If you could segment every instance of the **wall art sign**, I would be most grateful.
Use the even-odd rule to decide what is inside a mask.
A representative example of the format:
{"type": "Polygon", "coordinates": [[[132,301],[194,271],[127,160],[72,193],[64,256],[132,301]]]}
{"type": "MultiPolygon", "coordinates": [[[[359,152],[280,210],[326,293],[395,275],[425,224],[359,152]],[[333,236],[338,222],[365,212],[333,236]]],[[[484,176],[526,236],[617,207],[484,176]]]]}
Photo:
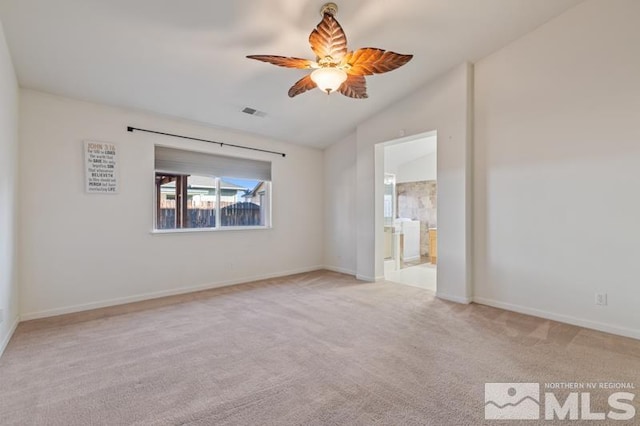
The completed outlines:
{"type": "Polygon", "coordinates": [[[109,143],[89,141],[85,141],[84,144],[86,172],[86,192],[91,193],[116,194],[119,190],[118,179],[118,169],[117,148],[115,144],[109,143]]]}

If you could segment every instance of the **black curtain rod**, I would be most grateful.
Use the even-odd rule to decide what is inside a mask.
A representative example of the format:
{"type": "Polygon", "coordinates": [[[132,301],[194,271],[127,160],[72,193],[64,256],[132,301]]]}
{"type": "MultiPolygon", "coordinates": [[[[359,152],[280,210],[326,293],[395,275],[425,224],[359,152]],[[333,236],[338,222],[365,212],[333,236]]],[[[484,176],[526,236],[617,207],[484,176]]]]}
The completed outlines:
{"type": "Polygon", "coordinates": [[[156,134],[191,140],[205,142],[209,143],[218,144],[222,147],[227,146],[244,149],[262,152],[278,155],[281,155],[282,157],[286,157],[285,153],[244,146],[203,139],[180,135],[139,128],[128,126],[126,131],[131,132],[138,131],[156,134]]]}

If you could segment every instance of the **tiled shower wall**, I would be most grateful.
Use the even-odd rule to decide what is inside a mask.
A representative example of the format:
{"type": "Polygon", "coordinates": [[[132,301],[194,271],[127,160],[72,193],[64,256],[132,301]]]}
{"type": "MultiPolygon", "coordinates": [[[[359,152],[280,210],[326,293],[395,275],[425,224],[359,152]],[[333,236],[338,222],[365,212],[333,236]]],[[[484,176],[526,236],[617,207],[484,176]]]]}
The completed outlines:
{"type": "Polygon", "coordinates": [[[420,227],[421,231],[420,240],[421,247],[420,251],[422,256],[428,256],[429,246],[428,228],[437,228],[437,217],[436,213],[437,205],[437,189],[436,180],[432,181],[424,181],[400,183],[396,184],[397,200],[397,210],[399,218],[407,218],[420,221],[420,227]]]}

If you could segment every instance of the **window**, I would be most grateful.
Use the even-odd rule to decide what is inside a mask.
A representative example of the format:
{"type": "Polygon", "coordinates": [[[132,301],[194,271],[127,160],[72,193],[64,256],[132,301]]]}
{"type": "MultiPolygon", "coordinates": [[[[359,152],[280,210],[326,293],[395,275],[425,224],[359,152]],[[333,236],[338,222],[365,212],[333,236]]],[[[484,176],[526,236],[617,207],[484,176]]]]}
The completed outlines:
{"type": "Polygon", "coordinates": [[[215,155],[155,146],[155,229],[160,230],[208,228],[206,229],[220,229],[238,227],[269,227],[271,222],[270,195],[271,166],[270,162],[215,155]]]}

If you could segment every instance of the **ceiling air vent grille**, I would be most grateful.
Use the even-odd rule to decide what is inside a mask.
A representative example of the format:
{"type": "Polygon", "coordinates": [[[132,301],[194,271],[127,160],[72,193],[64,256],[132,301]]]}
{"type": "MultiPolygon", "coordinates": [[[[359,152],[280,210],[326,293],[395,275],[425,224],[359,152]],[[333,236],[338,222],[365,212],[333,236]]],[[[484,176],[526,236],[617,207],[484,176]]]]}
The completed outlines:
{"type": "Polygon", "coordinates": [[[242,109],[242,112],[248,114],[248,115],[252,115],[258,117],[265,117],[266,115],[266,113],[262,111],[257,110],[253,108],[247,107],[246,107],[242,109]]]}

